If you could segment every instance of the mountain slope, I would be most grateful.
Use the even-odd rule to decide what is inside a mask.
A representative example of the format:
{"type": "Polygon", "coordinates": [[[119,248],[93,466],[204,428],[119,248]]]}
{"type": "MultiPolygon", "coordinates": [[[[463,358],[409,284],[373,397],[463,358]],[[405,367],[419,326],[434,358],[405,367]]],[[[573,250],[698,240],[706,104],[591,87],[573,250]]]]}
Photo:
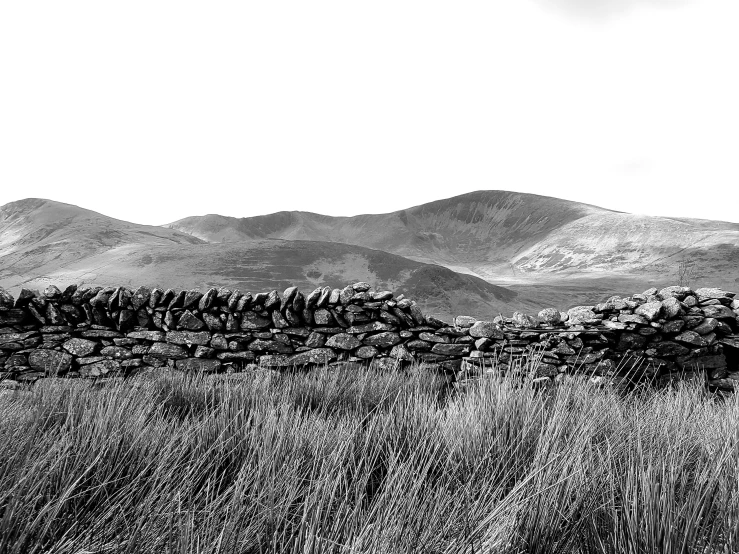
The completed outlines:
{"type": "Polygon", "coordinates": [[[215,215],[186,218],[166,226],[211,242],[230,241],[260,238],[271,238],[330,241],[371,247],[413,258],[448,265],[485,259],[504,266],[521,245],[534,245],[538,239],[569,222],[590,214],[611,213],[603,209],[553,198],[502,191],[479,191],[387,214],[334,217],[305,212],[280,212],[269,215],[238,219],[215,215]]]}
{"type": "Polygon", "coordinates": [[[343,242],[380,249],[414,259],[442,265],[498,282],[556,281],[564,275],[581,278],[599,278],[608,275],[637,276],[645,280],[666,277],[682,259],[696,259],[703,279],[739,279],[739,224],[702,220],[644,216],[619,212],[555,198],[502,191],[479,191],[387,214],[334,217],[302,212],[281,212],[265,216],[238,219],[212,215],[188,218],[172,223],[169,227],[208,241],[235,241],[258,238],[276,238],[343,242]]]}
{"type": "Polygon", "coordinates": [[[0,206],[0,279],[20,278],[48,266],[58,267],[120,246],[133,244],[157,246],[167,246],[183,244],[202,244],[204,241],[176,231],[155,226],[138,225],[114,219],[95,212],[67,204],[41,199],[30,198],[0,206]]]}
{"type": "Polygon", "coordinates": [[[0,207],[0,286],[16,290],[21,286],[43,287],[48,283],[62,284],[77,283],[108,285],[145,285],[184,288],[223,286],[255,291],[285,288],[294,284],[307,291],[320,286],[342,287],[349,282],[368,281],[376,287],[404,293],[417,300],[427,312],[444,317],[465,313],[482,316],[511,311],[517,305],[515,293],[470,275],[460,275],[444,267],[426,264],[376,250],[337,243],[264,239],[243,241],[237,243],[209,243],[171,229],[138,225],[117,220],[73,206],[45,200],[29,199],[0,207]]]}

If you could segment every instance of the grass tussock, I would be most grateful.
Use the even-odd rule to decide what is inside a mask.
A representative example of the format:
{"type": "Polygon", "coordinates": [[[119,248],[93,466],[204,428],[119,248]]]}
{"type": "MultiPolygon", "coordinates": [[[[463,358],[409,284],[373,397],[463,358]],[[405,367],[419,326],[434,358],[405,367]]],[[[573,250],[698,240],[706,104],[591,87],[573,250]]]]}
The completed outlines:
{"type": "Polygon", "coordinates": [[[421,367],[406,373],[383,373],[372,370],[325,370],[296,374],[264,372],[201,378],[170,374],[100,387],[74,379],[41,381],[32,390],[0,396],[0,554],[61,553],[455,553],[726,553],[739,551],[739,400],[714,400],[695,384],[671,390],[625,395],[576,380],[546,391],[523,388],[509,380],[484,379],[460,393],[447,393],[444,381],[421,367]]]}

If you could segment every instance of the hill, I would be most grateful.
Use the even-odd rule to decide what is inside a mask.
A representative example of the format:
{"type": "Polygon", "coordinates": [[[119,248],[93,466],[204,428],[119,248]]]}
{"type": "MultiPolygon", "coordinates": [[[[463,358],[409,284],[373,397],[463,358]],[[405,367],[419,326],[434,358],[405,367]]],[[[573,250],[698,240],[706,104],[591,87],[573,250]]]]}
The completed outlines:
{"type": "Polygon", "coordinates": [[[127,245],[169,246],[185,244],[204,244],[201,240],[180,232],[156,226],[138,225],[111,218],[101,214],[72,205],[43,199],[30,198],[4,205],[0,209],[0,277],[3,282],[15,280],[23,281],[30,275],[46,271],[50,268],[60,269],[69,264],[127,245]]]}
{"type": "Polygon", "coordinates": [[[739,224],[715,221],[635,215],[545,196],[493,190],[470,193],[386,214],[333,217],[303,212],[282,212],[258,217],[236,218],[213,215],[186,218],[173,223],[169,227],[208,241],[237,241],[258,238],[277,238],[342,242],[380,249],[420,261],[438,264],[523,291],[542,284],[551,285],[553,291],[569,289],[575,281],[602,291],[612,287],[628,290],[661,282],[674,282],[680,261],[693,260],[696,281],[735,287],[739,276],[739,224]]]}
{"type": "Polygon", "coordinates": [[[612,212],[591,206],[548,197],[502,191],[479,191],[386,214],[334,217],[305,212],[280,212],[268,215],[244,218],[235,218],[213,215],[185,218],[166,226],[210,242],[235,241],[262,238],[276,238],[340,242],[375,248],[420,260],[449,266],[460,264],[468,268],[474,266],[506,267],[517,253],[570,222],[591,214],[598,215],[612,212]]]}
{"type": "Polygon", "coordinates": [[[184,288],[223,286],[255,291],[285,288],[293,283],[308,291],[320,286],[342,287],[348,282],[367,281],[377,288],[403,292],[417,300],[428,313],[443,317],[465,313],[482,316],[511,311],[517,306],[516,293],[473,276],[460,274],[441,266],[427,264],[369,248],[329,242],[264,239],[241,241],[237,243],[209,243],[176,230],[139,225],[114,219],[67,204],[37,199],[29,199],[0,207],[0,286],[17,290],[20,286],[43,287],[47,283],[84,283],[106,285],[145,285],[184,288]]]}

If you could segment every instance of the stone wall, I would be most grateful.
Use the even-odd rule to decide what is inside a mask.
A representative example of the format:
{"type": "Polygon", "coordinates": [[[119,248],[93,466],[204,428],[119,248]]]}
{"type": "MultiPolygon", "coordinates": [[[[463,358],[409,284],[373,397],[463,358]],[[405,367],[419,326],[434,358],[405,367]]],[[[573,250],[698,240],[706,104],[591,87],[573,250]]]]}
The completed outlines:
{"type": "Polygon", "coordinates": [[[712,288],[665,287],[624,298],[614,297],[599,305],[577,307],[563,313],[555,309],[542,310],[537,316],[515,313],[512,317],[481,321],[461,315],[450,324],[424,314],[415,302],[387,291],[373,291],[367,283],[357,283],[341,289],[318,288],[306,296],[295,288],[255,294],[213,288],[205,292],[117,288],[47,287],[43,293],[23,289],[16,299],[0,288],[0,381],[7,383],[32,382],[45,376],[94,377],[125,375],[167,367],[190,372],[246,371],[257,367],[286,368],[370,360],[389,368],[413,361],[433,363],[435,368],[457,378],[486,371],[535,366],[534,379],[557,379],[570,372],[602,379],[625,375],[636,381],[647,379],[659,383],[695,373],[705,376],[710,386],[731,391],[739,380],[739,302],[732,293],[712,288]]]}

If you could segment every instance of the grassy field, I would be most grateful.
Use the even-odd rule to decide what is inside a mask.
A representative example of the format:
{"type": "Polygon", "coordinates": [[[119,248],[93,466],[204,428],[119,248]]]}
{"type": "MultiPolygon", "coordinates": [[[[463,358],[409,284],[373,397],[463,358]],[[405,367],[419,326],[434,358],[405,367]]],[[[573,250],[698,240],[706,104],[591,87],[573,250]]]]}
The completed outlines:
{"type": "Polygon", "coordinates": [[[250,373],[200,379],[171,374],[101,386],[78,380],[42,380],[32,390],[0,394],[0,553],[413,553],[679,553],[739,552],[739,399],[717,400],[693,385],[669,391],[632,393],[626,396],[576,380],[545,391],[521,387],[511,380],[484,379],[461,392],[448,391],[444,382],[425,369],[415,368],[408,373],[379,373],[373,370],[320,370],[305,374],[250,373]]]}

